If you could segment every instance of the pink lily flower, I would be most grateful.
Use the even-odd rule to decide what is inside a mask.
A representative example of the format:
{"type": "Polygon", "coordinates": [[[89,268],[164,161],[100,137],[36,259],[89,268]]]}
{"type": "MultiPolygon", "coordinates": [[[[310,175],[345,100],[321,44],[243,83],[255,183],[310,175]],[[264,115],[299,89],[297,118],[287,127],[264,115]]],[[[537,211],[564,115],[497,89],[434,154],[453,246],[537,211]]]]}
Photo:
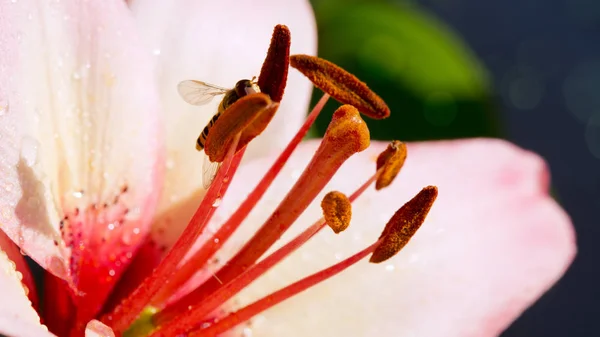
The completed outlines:
{"type": "MultiPolygon", "coordinates": [[[[577,251],[570,218],[549,195],[549,173],[541,157],[501,140],[479,139],[408,144],[408,159],[394,183],[379,192],[369,187],[352,205],[352,225],[339,236],[323,230],[274,267],[257,274],[258,279],[213,308],[206,305],[214,298],[209,296],[182,308],[187,293],[220,275],[218,269],[246,243],[288,193],[320,146],[317,140],[301,143],[260,201],[245,218],[244,225],[223,245],[213,237],[251,192],[304,122],[311,85],[298,71],[290,71],[284,98],[270,126],[248,146],[245,158],[222,200],[214,183],[208,191],[202,187],[203,155],[194,149],[196,138],[216,109],[217,100],[204,108],[187,105],[175,92],[179,80],[197,79],[225,86],[259,74],[274,25],[284,23],[293,34],[291,54],[316,54],[315,22],[308,1],[184,2],[98,0],[38,3],[24,0],[0,2],[0,290],[0,334],[11,336],[161,336],[173,331],[194,335],[212,335],[211,328],[232,317],[231,327],[218,332],[234,336],[496,336],[563,275],[577,251]],[[397,256],[378,265],[362,261],[282,302],[239,321],[246,306],[302,278],[335,264],[350,267],[345,259],[377,241],[385,223],[405,203],[427,185],[436,185],[440,194],[419,231],[397,256]],[[210,261],[181,286],[171,277],[146,302],[139,300],[159,279],[151,269],[188,233],[190,218],[206,204],[217,210],[181,266],[203,247],[216,247],[210,261]],[[43,293],[38,290],[21,253],[26,254],[47,271],[43,293]],[[200,325],[189,330],[188,315],[203,304],[208,312],[202,318],[216,318],[216,322],[193,321],[200,325]],[[150,330],[144,317],[154,319],[150,330]]],[[[267,253],[273,252],[322,216],[319,201],[331,189],[350,194],[375,174],[375,160],[388,144],[374,141],[369,148],[348,158],[306,209],[299,210],[296,222],[267,253]]],[[[227,185],[243,152],[229,152],[214,182],[227,185]]],[[[291,207],[277,210],[278,214],[297,211],[291,207]]],[[[315,174],[307,180],[321,180],[315,174]]]]}

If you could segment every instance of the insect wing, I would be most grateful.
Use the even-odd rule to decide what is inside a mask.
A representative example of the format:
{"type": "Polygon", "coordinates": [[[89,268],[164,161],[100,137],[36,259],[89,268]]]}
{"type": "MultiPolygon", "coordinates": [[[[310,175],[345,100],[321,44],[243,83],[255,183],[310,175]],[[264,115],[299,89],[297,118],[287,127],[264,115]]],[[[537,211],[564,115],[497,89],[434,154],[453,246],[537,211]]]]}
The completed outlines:
{"type": "Polygon", "coordinates": [[[221,163],[219,162],[212,162],[210,161],[208,156],[204,156],[203,169],[203,174],[202,178],[203,184],[204,189],[208,189],[214,180],[216,176],[221,165],[221,163]]]}
{"type": "Polygon", "coordinates": [[[199,81],[191,80],[187,80],[179,83],[177,88],[180,95],[187,103],[194,105],[203,105],[209,102],[216,96],[221,95],[226,93],[229,89],[224,88],[203,82],[199,81]]]}

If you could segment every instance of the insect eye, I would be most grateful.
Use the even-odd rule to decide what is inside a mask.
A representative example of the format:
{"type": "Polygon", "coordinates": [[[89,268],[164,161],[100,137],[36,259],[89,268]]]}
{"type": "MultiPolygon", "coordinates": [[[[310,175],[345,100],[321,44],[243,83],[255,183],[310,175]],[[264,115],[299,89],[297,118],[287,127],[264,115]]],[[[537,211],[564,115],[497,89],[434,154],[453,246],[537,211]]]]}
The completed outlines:
{"type": "Polygon", "coordinates": [[[250,81],[246,79],[245,79],[237,82],[235,86],[235,91],[239,98],[246,96],[248,94],[247,90],[249,87],[250,89],[252,85],[250,81]]]}

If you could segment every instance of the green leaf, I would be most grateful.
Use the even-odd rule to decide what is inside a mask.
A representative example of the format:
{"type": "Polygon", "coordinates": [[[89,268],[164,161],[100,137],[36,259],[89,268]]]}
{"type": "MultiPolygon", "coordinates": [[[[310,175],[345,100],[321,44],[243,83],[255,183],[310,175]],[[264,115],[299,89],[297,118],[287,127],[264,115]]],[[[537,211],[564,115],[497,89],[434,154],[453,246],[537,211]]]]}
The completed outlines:
{"type": "MultiPolygon", "coordinates": [[[[489,80],[483,67],[472,53],[450,29],[414,6],[392,4],[381,1],[331,1],[314,1],[319,33],[319,56],[338,64],[364,81],[387,102],[392,110],[392,117],[384,121],[368,121],[373,137],[377,139],[401,139],[405,140],[449,138],[498,135],[495,108],[491,99],[489,80]]],[[[317,129],[320,135],[325,129],[331,113],[337,104],[328,104],[327,113],[317,121],[317,129]]]]}

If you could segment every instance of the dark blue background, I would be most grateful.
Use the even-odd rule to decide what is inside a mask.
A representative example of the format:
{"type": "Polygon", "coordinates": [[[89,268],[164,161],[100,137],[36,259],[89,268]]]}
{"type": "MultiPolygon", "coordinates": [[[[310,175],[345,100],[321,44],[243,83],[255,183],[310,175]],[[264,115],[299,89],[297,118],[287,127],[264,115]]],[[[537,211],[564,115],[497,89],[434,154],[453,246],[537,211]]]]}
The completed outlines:
{"type": "Polygon", "coordinates": [[[572,218],[576,228],[579,250],[577,258],[565,277],[543,298],[523,315],[503,336],[600,336],[600,326],[596,323],[600,315],[600,245],[600,224],[597,216],[600,205],[600,122],[600,35],[600,0],[516,0],[494,1],[470,0],[423,0],[419,3],[456,30],[479,57],[490,73],[498,95],[508,139],[545,157],[550,165],[553,183],[560,201],[572,218]],[[511,98],[511,84],[531,94],[525,98],[511,98]]]}

